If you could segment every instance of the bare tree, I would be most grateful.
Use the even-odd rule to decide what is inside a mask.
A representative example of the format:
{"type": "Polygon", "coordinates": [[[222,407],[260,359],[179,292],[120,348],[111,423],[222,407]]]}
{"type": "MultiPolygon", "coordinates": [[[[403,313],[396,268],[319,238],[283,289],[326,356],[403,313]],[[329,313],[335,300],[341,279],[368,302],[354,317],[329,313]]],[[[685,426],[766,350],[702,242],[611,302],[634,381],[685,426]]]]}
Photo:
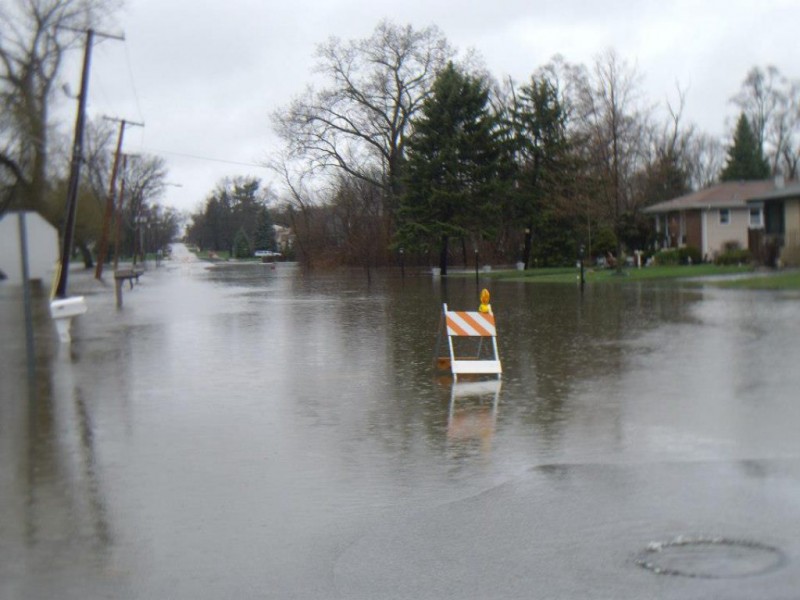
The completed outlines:
{"type": "Polygon", "coordinates": [[[672,198],[692,190],[698,190],[715,184],[718,180],[725,161],[725,150],[720,140],[713,136],[698,130],[694,124],[682,125],[686,102],[686,91],[677,85],[677,99],[675,103],[667,101],[666,106],[668,116],[660,127],[651,127],[650,153],[647,167],[648,175],[656,177],[656,181],[651,181],[648,195],[643,199],[647,204],[672,198]],[[652,183],[662,188],[658,191],[653,190],[652,183]]]}
{"type": "Polygon", "coordinates": [[[151,155],[131,156],[127,162],[127,169],[125,173],[126,187],[125,198],[127,202],[123,209],[132,218],[143,206],[156,200],[163,194],[166,184],[167,171],[165,162],[163,158],[151,155]]]}
{"type": "Polygon", "coordinates": [[[0,28],[4,32],[0,39],[0,99],[4,107],[0,123],[0,183],[3,187],[0,208],[11,203],[35,210],[44,210],[50,164],[48,141],[51,127],[50,109],[59,72],[66,51],[80,43],[84,37],[75,31],[97,24],[119,4],[116,0],[16,0],[8,6],[0,7],[0,28]]]}
{"type": "Polygon", "coordinates": [[[309,181],[312,177],[311,167],[298,161],[292,161],[287,155],[281,155],[273,158],[267,165],[281,178],[285,192],[281,200],[290,227],[295,237],[295,245],[301,264],[308,268],[312,268],[317,246],[322,242],[317,222],[319,204],[314,200],[318,193],[312,189],[309,181]]]}
{"type": "Polygon", "coordinates": [[[775,66],[770,65],[764,68],[756,66],[750,70],[742,83],[740,91],[732,98],[732,102],[737,105],[746,116],[756,137],[761,151],[769,161],[772,173],[776,174],[782,171],[789,177],[797,177],[797,167],[800,160],[800,82],[790,80],[781,74],[775,66]]]}
{"type": "Polygon", "coordinates": [[[85,169],[82,176],[94,196],[101,201],[106,199],[113,155],[113,145],[116,135],[113,127],[108,121],[99,120],[87,123],[84,151],[84,159],[85,169]]]}
{"type": "Polygon", "coordinates": [[[434,26],[417,31],[409,25],[402,28],[383,20],[369,38],[347,42],[332,38],[318,48],[316,71],[324,77],[328,86],[319,91],[309,89],[305,95],[294,100],[289,106],[274,113],[273,118],[276,130],[287,144],[290,158],[307,161],[309,173],[339,171],[383,189],[384,214],[391,214],[399,183],[399,169],[410,122],[427,96],[437,72],[453,54],[443,34],[434,26]]]}
{"type": "Polygon", "coordinates": [[[705,133],[695,133],[690,140],[687,150],[690,157],[688,163],[690,167],[689,176],[692,189],[697,190],[705,188],[718,182],[720,174],[725,163],[726,152],[722,142],[715,137],[705,133]]]}
{"type": "Polygon", "coordinates": [[[768,131],[774,150],[772,161],[773,173],[781,172],[790,179],[797,179],[800,174],[798,167],[800,160],[800,81],[787,81],[779,96],[778,105],[768,131]]]}
{"type": "Polygon", "coordinates": [[[680,196],[691,190],[691,156],[689,150],[696,131],[692,125],[684,126],[682,122],[685,106],[686,92],[676,85],[677,102],[666,101],[667,117],[660,126],[654,125],[646,129],[650,135],[647,151],[647,160],[643,174],[643,188],[639,191],[642,195],[641,202],[648,205],[680,196]]]}
{"type": "Polygon", "coordinates": [[[579,104],[577,109],[588,151],[587,160],[593,165],[597,179],[599,199],[605,208],[617,238],[617,258],[622,256],[625,220],[637,215],[640,200],[634,192],[635,178],[644,163],[646,151],[643,141],[647,139],[648,114],[639,104],[639,74],[620,59],[613,50],[609,50],[596,58],[591,73],[586,75],[579,88],[579,104]]]}
{"type": "Polygon", "coordinates": [[[763,69],[756,66],[749,71],[742,84],[741,90],[732,98],[732,102],[736,104],[745,114],[756,137],[760,151],[764,152],[767,139],[769,124],[779,104],[779,91],[783,78],[776,67],[771,65],[763,69]]]}
{"type": "Polygon", "coordinates": [[[339,237],[342,245],[342,261],[347,264],[363,266],[369,279],[371,275],[371,268],[377,264],[389,242],[385,237],[379,207],[380,188],[363,180],[343,175],[338,178],[331,204],[331,208],[339,229],[339,237]]]}
{"type": "Polygon", "coordinates": [[[127,156],[125,172],[121,174],[125,184],[125,191],[121,217],[123,226],[121,234],[123,238],[128,240],[126,245],[131,252],[138,242],[135,238],[139,227],[143,221],[153,222],[155,217],[160,214],[156,205],[156,201],[164,192],[166,185],[167,169],[163,158],[151,155],[137,156],[127,156]]]}

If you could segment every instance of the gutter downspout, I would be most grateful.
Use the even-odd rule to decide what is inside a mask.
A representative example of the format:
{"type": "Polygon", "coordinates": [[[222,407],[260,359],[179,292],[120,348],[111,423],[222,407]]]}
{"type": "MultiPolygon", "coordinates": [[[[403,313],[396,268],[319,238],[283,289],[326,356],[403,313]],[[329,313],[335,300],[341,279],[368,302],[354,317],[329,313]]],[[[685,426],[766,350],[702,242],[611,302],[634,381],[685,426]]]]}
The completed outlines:
{"type": "Polygon", "coordinates": [[[707,223],[708,215],[710,211],[710,207],[705,208],[707,209],[701,211],[701,229],[702,249],[702,258],[704,262],[708,254],[708,227],[707,223]]]}

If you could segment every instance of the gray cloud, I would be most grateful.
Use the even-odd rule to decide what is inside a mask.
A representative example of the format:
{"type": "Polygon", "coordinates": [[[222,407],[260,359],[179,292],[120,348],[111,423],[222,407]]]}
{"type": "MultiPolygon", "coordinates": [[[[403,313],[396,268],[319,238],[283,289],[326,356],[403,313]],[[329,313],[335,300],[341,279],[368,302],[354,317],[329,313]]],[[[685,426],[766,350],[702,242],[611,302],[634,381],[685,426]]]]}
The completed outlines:
{"type": "MultiPolygon", "coordinates": [[[[130,152],[165,151],[171,179],[184,187],[168,189],[164,202],[185,210],[196,207],[222,177],[251,174],[269,181],[270,173],[260,168],[192,158],[186,155],[243,163],[259,163],[278,143],[269,127],[269,114],[311,83],[314,48],[332,35],[345,39],[368,36],[382,17],[420,27],[435,23],[459,50],[477,49],[492,75],[523,80],[558,52],[571,62],[588,64],[600,52],[611,46],[643,75],[643,91],[649,103],[663,103],[667,97],[675,98],[675,82],[688,89],[686,117],[708,132],[721,136],[734,110],[727,100],[735,93],[750,66],[774,64],[787,76],[796,77],[800,54],[795,43],[795,25],[800,19],[800,5],[793,1],[755,2],[625,1],[597,2],[582,0],[472,0],[455,3],[412,0],[401,2],[342,0],[282,2],[243,0],[206,4],[177,0],[130,0],[118,23],[128,39],[125,43],[106,41],[96,48],[93,62],[90,115],[109,114],[147,122],[144,132],[131,131],[126,147],[130,152]]],[[[77,59],[64,78],[77,88],[77,59]]]]}

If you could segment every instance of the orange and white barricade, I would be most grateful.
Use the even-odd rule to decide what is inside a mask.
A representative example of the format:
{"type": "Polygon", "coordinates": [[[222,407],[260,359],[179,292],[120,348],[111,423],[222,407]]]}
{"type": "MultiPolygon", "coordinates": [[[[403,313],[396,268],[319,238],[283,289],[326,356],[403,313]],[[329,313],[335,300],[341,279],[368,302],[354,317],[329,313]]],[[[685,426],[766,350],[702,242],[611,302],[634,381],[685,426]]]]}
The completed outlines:
{"type": "Polygon", "coordinates": [[[437,367],[452,372],[455,382],[461,374],[478,375],[497,375],[498,380],[501,376],[502,368],[497,347],[497,337],[495,319],[491,312],[453,311],[448,310],[447,304],[443,304],[442,324],[439,329],[439,340],[437,344],[437,367]],[[443,331],[447,337],[449,356],[440,356],[442,335],[443,331]]]}

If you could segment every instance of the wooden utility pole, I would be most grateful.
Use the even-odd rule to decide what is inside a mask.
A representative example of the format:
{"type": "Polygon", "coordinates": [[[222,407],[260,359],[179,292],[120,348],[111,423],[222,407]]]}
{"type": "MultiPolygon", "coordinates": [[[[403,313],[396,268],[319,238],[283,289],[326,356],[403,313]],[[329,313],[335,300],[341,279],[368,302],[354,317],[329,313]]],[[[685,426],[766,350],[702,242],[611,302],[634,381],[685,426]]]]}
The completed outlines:
{"type": "Polygon", "coordinates": [[[88,28],[82,71],[78,111],[76,119],[66,206],[66,211],[61,254],[59,277],[55,295],[59,298],[63,299],[67,297],[67,286],[70,256],[72,252],[79,185],[80,166],[83,159],[83,139],[87,98],[92,45],[95,35],[122,40],[123,37],[106,34],[98,33],[88,28]]]}
{"type": "Polygon", "coordinates": [[[83,136],[88,85],[89,69],[94,31],[89,29],[87,35],[82,72],[78,111],[75,126],[74,141],[71,161],[65,221],[61,254],[59,279],[55,295],[60,298],[66,298],[70,256],[72,251],[77,203],[80,164],[82,160],[83,136]]]}
{"type": "Polygon", "coordinates": [[[114,265],[114,270],[116,270],[118,266],[120,248],[121,230],[121,225],[123,213],[124,200],[125,184],[126,181],[125,176],[126,172],[128,155],[122,154],[122,178],[120,188],[118,207],[116,211],[116,227],[115,240],[114,265]]]}
{"type": "Polygon", "coordinates": [[[109,229],[112,216],[114,212],[114,205],[116,181],[124,133],[126,125],[137,126],[143,127],[144,123],[129,122],[124,119],[114,119],[105,117],[107,120],[118,121],[120,125],[117,144],[112,169],[101,237],[97,258],[97,263],[95,273],[95,278],[99,280],[102,276],[104,263],[107,257],[108,241],[109,229]]]}

